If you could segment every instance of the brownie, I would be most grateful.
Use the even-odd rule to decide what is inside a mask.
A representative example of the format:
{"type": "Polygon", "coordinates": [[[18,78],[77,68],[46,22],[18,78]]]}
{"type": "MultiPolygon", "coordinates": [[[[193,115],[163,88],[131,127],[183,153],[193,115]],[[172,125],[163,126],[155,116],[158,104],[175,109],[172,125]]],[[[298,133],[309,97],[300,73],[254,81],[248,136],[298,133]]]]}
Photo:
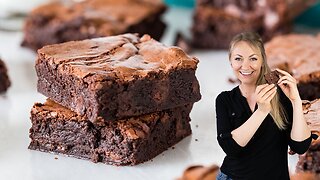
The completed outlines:
{"type": "Polygon", "coordinates": [[[189,114],[193,104],[188,104],[175,108],[157,112],[137,117],[129,118],[125,120],[109,121],[103,126],[96,126],[84,116],[79,115],[68,109],[48,99],[44,104],[36,103],[31,110],[31,118],[32,126],[30,130],[30,134],[31,142],[28,149],[61,154],[78,158],[90,160],[94,162],[101,162],[113,165],[135,165],[149,160],[153,158],[181,140],[185,137],[191,134],[190,122],[189,114]]]}
{"type": "MultiPolygon", "coordinates": [[[[311,145],[307,152],[304,154],[299,156],[299,160],[297,166],[297,171],[300,172],[306,172],[317,173],[320,177],[320,138],[318,137],[317,139],[312,141],[311,145]]],[[[320,133],[320,99],[316,99],[316,100],[309,102],[311,101],[303,101],[303,108],[304,116],[306,120],[309,127],[313,134],[315,134],[319,135],[320,133]]]]}
{"type": "Polygon", "coordinates": [[[312,35],[300,34],[290,34],[273,38],[270,42],[266,43],[265,48],[268,59],[268,63],[271,68],[279,68],[291,73],[294,78],[298,81],[298,87],[300,94],[301,98],[307,100],[313,100],[320,97],[320,50],[320,38],[312,35]]]}
{"type": "Polygon", "coordinates": [[[80,40],[98,37],[116,35],[126,33],[132,33],[149,34],[154,38],[158,40],[160,39],[165,29],[165,25],[161,19],[161,15],[165,12],[166,6],[159,0],[89,0],[83,1],[61,0],[48,3],[37,8],[32,11],[27,18],[24,27],[24,38],[22,45],[30,48],[36,50],[46,45],[60,43],[75,40],[80,40]]]}
{"type": "Polygon", "coordinates": [[[191,166],[187,168],[184,172],[182,177],[177,180],[212,180],[216,179],[216,177],[219,171],[219,167],[215,165],[213,165],[206,167],[201,165],[197,165],[195,166],[191,166]]]}
{"type": "Polygon", "coordinates": [[[245,0],[241,1],[237,0],[230,0],[226,1],[218,0],[198,0],[197,3],[193,19],[192,36],[192,46],[199,48],[208,48],[223,49],[228,48],[230,42],[235,35],[245,31],[253,31],[259,33],[265,42],[274,36],[290,32],[292,28],[292,20],[316,1],[313,0],[306,1],[304,0],[295,0],[291,1],[283,0],[278,1],[274,0],[257,1],[251,0],[245,0]]]}
{"type": "Polygon", "coordinates": [[[195,75],[198,61],[196,58],[187,56],[179,47],[167,47],[146,35],[141,38],[134,34],[126,34],[122,35],[79,41],[75,41],[59,44],[46,46],[38,50],[38,58],[36,62],[36,69],[38,77],[38,91],[58,103],[82,115],[86,115],[94,124],[103,124],[105,121],[140,115],[172,108],[198,101],[201,97],[199,88],[199,84],[195,75]]]}
{"type": "Polygon", "coordinates": [[[303,110],[304,116],[306,120],[310,130],[315,133],[316,133],[320,134],[320,99],[316,99],[312,101],[308,101],[304,100],[303,103],[303,110]]]}
{"type": "Polygon", "coordinates": [[[5,64],[0,58],[0,93],[6,92],[6,90],[10,87],[11,83],[9,79],[7,69],[5,64]]]}
{"type": "Polygon", "coordinates": [[[296,167],[298,172],[308,172],[315,173],[320,175],[320,145],[318,141],[317,146],[314,146],[316,145],[310,147],[308,151],[304,154],[303,155],[299,155],[299,160],[296,167]]]}
{"type": "Polygon", "coordinates": [[[280,78],[280,73],[278,71],[274,70],[275,71],[271,71],[271,72],[264,75],[265,79],[266,80],[268,84],[277,84],[280,78]]]}

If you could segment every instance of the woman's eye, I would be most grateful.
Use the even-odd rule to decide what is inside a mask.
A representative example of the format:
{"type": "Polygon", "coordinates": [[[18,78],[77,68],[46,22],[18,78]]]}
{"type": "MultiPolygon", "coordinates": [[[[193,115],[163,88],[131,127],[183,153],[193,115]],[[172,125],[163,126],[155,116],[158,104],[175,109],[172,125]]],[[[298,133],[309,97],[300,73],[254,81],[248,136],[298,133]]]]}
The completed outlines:
{"type": "Polygon", "coordinates": [[[235,58],[236,61],[240,61],[242,59],[240,58],[235,58]]]}
{"type": "Polygon", "coordinates": [[[256,58],[251,58],[252,61],[256,61],[258,59],[256,58]]]}

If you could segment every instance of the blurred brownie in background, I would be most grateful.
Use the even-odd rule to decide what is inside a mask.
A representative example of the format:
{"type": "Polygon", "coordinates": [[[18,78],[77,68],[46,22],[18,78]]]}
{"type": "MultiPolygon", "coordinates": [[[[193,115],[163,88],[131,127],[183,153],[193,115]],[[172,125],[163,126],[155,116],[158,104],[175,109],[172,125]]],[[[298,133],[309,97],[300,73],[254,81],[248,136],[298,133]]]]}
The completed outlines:
{"type": "Polygon", "coordinates": [[[301,98],[307,100],[313,100],[320,97],[320,35],[318,37],[311,35],[295,34],[286,35],[278,36],[274,38],[269,42],[265,46],[267,57],[268,63],[271,68],[279,68],[284,70],[290,73],[298,82],[298,87],[300,94],[301,98]]]}
{"type": "Polygon", "coordinates": [[[319,136],[320,132],[320,99],[317,99],[313,101],[303,101],[303,108],[304,116],[310,129],[311,130],[314,137],[312,138],[314,138],[309,149],[308,150],[305,154],[299,156],[299,160],[297,166],[297,171],[300,172],[306,172],[315,173],[317,174],[319,179],[320,179],[320,138],[314,136],[319,136]]]}
{"type": "Polygon", "coordinates": [[[4,92],[10,87],[11,83],[9,79],[7,69],[5,64],[0,58],[0,93],[3,93],[4,92]]]}
{"type": "Polygon", "coordinates": [[[183,173],[182,177],[177,179],[178,180],[215,180],[219,171],[219,166],[215,165],[207,166],[208,167],[200,165],[194,165],[196,166],[191,166],[186,169],[183,173]]]}
{"type": "Polygon", "coordinates": [[[319,180],[320,178],[320,176],[314,173],[304,172],[300,172],[298,173],[297,173],[290,175],[290,180],[319,180]]]}
{"type": "Polygon", "coordinates": [[[290,1],[284,0],[241,0],[243,1],[235,0],[230,0],[226,1],[218,0],[197,0],[194,16],[194,20],[192,30],[193,36],[192,43],[194,47],[201,48],[213,48],[217,49],[222,48],[228,48],[231,39],[237,34],[244,31],[254,31],[260,34],[265,41],[276,35],[290,32],[293,19],[316,1],[314,0],[294,0],[290,1]]]}
{"type": "Polygon", "coordinates": [[[87,0],[81,1],[62,0],[58,1],[55,1],[37,8],[30,13],[26,20],[24,28],[24,39],[21,45],[36,50],[44,46],[44,45],[53,44],[74,40],[79,40],[104,36],[116,35],[129,32],[142,34],[149,34],[155,39],[159,40],[164,32],[165,26],[161,19],[161,15],[165,12],[166,6],[159,0],[87,0]]]}

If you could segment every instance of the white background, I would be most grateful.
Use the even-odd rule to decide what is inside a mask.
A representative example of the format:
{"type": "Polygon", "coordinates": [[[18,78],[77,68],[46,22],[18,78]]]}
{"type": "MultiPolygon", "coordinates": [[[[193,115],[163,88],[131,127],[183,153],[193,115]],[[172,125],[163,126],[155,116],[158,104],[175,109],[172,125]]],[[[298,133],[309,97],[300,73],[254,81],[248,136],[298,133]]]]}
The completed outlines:
{"type": "MultiPolygon", "coordinates": [[[[31,125],[29,117],[31,108],[35,102],[43,102],[47,98],[36,92],[36,76],[34,68],[34,64],[36,57],[35,53],[27,49],[20,47],[23,35],[21,31],[0,31],[0,55],[7,64],[12,85],[7,93],[0,95],[0,180],[18,179],[29,180],[39,180],[74,179],[78,180],[85,179],[110,179],[114,180],[119,179],[148,179],[163,180],[179,178],[186,167],[193,165],[200,164],[205,165],[216,164],[221,165],[224,157],[224,153],[217,144],[216,137],[214,100],[221,91],[231,89],[236,85],[228,83],[228,78],[233,76],[227,58],[227,51],[197,51],[191,54],[199,58],[200,62],[198,66],[197,74],[201,89],[202,99],[195,104],[191,114],[193,134],[176,145],[158,156],[151,161],[132,167],[117,167],[99,163],[97,164],[88,161],[35,151],[32,151],[27,148],[30,141],[28,132],[31,125]]],[[[177,30],[188,33],[192,17],[192,11],[188,9],[170,9],[164,18],[168,25],[166,33],[162,40],[164,44],[171,45],[177,30]]],[[[293,171],[297,160],[297,156],[291,156],[289,159],[290,170],[293,171]]],[[[20,27],[20,24],[13,24],[15,29],[20,27]]],[[[0,25],[5,26],[4,21],[0,21],[0,25]]]]}

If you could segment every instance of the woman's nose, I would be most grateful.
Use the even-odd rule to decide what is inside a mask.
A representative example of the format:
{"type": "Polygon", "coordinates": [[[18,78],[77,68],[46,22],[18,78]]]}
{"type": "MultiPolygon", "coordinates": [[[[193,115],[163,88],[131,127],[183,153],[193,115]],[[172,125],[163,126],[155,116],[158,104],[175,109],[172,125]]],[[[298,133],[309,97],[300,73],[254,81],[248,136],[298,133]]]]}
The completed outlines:
{"type": "Polygon", "coordinates": [[[246,60],[243,60],[242,64],[242,68],[245,69],[249,68],[250,66],[250,60],[244,59],[246,60]]]}

